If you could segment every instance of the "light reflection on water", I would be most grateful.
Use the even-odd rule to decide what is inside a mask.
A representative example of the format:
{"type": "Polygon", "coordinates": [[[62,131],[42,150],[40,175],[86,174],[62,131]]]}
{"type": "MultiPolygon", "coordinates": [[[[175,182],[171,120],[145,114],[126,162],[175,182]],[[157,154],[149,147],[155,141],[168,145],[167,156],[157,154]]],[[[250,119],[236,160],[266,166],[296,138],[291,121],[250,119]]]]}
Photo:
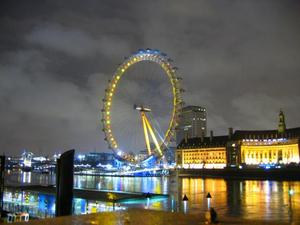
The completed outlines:
{"type": "Polygon", "coordinates": [[[117,177],[83,176],[74,176],[74,186],[80,188],[98,189],[107,190],[121,191],[134,192],[143,192],[148,193],[146,192],[161,194],[168,194],[168,177],[117,177]]]}
{"type": "MultiPolygon", "coordinates": [[[[128,203],[127,207],[138,207],[162,210],[169,210],[176,211],[176,194],[179,200],[186,194],[189,200],[188,203],[188,212],[203,212],[207,210],[208,206],[208,202],[206,196],[209,191],[212,197],[210,205],[215,208],[220,217],[227,216],[233,216],[247,219],[272,220],[287,222],[300,222],[300,181],[270,181],[250,180],[246,181],[218,179],[186,178],[180,179],[178,183],[170,182],[171,178],[163,177],[110,177],[88,176],[74,176],[74,186],[80,188],[86,188],[108,190],[151,193],[164,194],[170,194],[170,198],[167,200],[145,202],[133,203],[128,203]]],[[[50,176],[43,174],[27,175],[21,174],[12,174],[8,177],[11,183],[24,182],[35,184],[55,184],[55,175],[50,176]]],[[[183,205],[181,202],[181,208],[183,211],[183,205]]]]}
{"type": "Polygon", "coordinates": [[[13,172],[9,171],[11,172],[6,173],[5,178],[5,183],[8,184],[27,184],[46,185],[51,185],[55,184],[55,174],[46,174],[27,172],[13,172]]]}
{"type": "Polygon", "coordinates": [[[207,210],[207,201],[206,196],[209,191],[211,195],[211,206],[215,208],[220,215],[227,215],[241,217],[247,219],[270,220],[283,221],[287,222],[294,221],[300,221],[300,182],[296,181],[265,181],[253,180],[243,181],[235,180],[213,179],[189,178],[182,179],[182,193],[188,195],[189,199],[191,210],[198,211],[207,210]],[[289,195],[289,190],[293,190],[293,194],[289,195]]]}

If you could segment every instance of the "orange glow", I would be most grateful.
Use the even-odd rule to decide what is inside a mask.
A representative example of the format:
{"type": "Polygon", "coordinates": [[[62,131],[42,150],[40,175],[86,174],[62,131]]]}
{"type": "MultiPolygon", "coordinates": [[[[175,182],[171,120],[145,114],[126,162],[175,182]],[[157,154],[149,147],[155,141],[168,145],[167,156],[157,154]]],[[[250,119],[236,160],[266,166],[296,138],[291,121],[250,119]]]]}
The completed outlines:
{"type": "Polygon", "coordinates": [[[226,193],[227,191],[227,187],[226,183],[224,179],[213,179],[193,178],[183,178],[182,181],[182,195],[186,194],[191,204],[197,204],[206,205],[207,201],[206,196],[209,191],[212,197],[211,199],[211,203],[212,207],[214,207],[218,205],[220,205],[227,201],[227,197],[226,193]]]}
{"type": "Polygon", "coordinates": [[[177,150],[177,154],[181,154],[181,162],[178,162],[182,167],[187,168],[216,168],[221,169],[225,167],[226,165],[226,151],[225,147],[217,147],[215,148],[210,148],[188,149],[183,149],[177,150]]]}
{"type": "Polygon", "coordinates": [[[242,163],[250,164],[271,163],[281,163],[285,164],[293,162],[298,163],[299,163],[299,148],[298,144],[281,144],[277,145],[242,145],[241,148],[241,155],[242,163]]]}

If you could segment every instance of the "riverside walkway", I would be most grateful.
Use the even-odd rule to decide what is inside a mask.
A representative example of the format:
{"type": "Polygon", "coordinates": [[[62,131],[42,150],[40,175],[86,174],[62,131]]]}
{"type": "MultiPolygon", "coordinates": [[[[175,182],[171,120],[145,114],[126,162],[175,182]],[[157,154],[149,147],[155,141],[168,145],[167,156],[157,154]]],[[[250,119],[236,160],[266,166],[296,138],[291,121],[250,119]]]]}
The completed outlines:
{"type": "MultiPolygon", "coordinates": [[[[109,212],[98,213],[78,216],[70,216],[60,217],[49,219],[38,220],[34,220],[24,223],[16,223],[19,225],[37,225],[41,224],[46,225],[89,225],[87,224],[96,225],[195,225],[206,224],[204,214],[190,214],[176,213],[160,211],[140,209],[129,209],[125,211],[109,212]]],[[[231,224],[235,225],[240,224],[246,225],[251,224],[260,225],[264,224],[271,225],[291,224],[289,223],[267,222],[263,221],[245,220],[240,220],[236,218],[219,218],[219,224],[231,224]]]]}

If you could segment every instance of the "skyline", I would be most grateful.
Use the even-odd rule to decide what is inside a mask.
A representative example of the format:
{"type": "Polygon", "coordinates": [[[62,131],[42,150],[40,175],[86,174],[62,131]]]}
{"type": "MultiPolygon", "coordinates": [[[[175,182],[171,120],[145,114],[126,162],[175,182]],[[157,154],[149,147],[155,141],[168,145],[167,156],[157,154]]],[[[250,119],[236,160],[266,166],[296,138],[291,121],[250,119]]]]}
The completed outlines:
{"type": "MultiPolygon", "coordinates": [[[[85,151],[108,149],[101,128],[100,119],[104,89],[120,63],[134,52],[141,48],[158,49],[170,56],[179,70],[185,92],[183,96],[186,105],[199,105],[207,108],[207,130],[213,130],[215,135],[227,134],[228,127],[247,130],[254,129],[277,129],[279,109],[284,111],[288,128],[300,126],[299,110],[300,94],[299,86],[300,80],[300,22],[299,18],[300,2],[296,1],[192,1],[185,5],[179,1],[155,2],[131,1],[129,5],[123,2],[100,1],[90,1],[84,5],[81,1],[28,1],[24,2],[12,1],[1,1],[0,14],[0,112],[0,142],[1,152],[17,154],[24,148],[36,153],[49,154],[74,148],[85,151]]],[[[129,97],[132,89],[134,95],[141,95],[145,92],[138,88],[143,80],[128,79],[123,90],[129,97]]],[[[165,122],[165,116],[160,109],[159,116],[165,122]]],[[[130,102],[126,96],[122,100],[125,105],[130,102]]],[[[132,119],[127,115],[122,115],[124,121],[132,119]]],[[[155,84],[148,83],[149,87],[155,87],[159,81],[155,84]]],[[[163,91],[165,84],[158,84],[163,91]]],[[[154,103],[161,104],[157,99],[154,103]]]]}

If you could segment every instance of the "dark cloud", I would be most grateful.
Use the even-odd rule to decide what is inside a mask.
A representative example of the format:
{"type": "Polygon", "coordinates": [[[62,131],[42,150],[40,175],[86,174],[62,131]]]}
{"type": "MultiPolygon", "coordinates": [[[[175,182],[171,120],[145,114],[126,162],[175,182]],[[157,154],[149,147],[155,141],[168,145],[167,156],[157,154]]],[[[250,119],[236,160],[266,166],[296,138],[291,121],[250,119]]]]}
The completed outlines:
{"type": "MultiPolygon", "coordinates": [[[[133,52],[140,48],[155,48],[163,51],[173,58],[183,80],[183,85],[186,90],[184,97],[187,104],[207,106],[208,112],[208,128],[214,130],[216,134],[224,134],[230,126],[241,129],[276,129],[278,112],[281,107],[286,113],[288,127],[300,126],[299,110],[300,94],[299,88],[300,78],[300,34],[299,1],[163,1],[85,1],[33,1],[2,1],[0,7],[0,113],[0,146],[2,151],[8,154],[18,154],[23,147],[37,153],[49,154],[71,148],[87,151],[96,150],[103,151],[108,150],[101,131],[100,116],[101,102],[107,82],[112,76],[118,64],[133,52]]],[[[132,68],[121,83],[114,102],[114,125],[121,144],[130,149],[142,138],[138,115],[132,108],[133,103],[138,102],[150,105],[154,109],[153,114],[162,127],[167,127],[170,95],[168,81],[154,64],[142,64],[132,68]]]]}

